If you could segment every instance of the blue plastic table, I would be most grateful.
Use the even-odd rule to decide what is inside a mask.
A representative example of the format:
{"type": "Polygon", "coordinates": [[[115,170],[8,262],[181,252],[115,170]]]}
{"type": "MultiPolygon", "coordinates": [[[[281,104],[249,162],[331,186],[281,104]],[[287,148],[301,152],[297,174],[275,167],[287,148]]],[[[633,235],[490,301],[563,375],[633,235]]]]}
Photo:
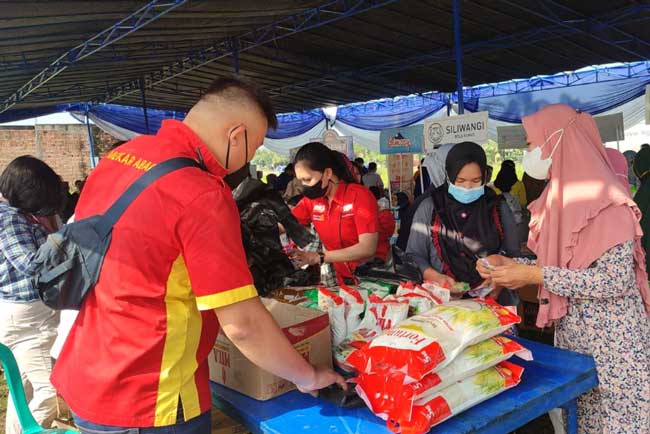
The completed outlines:
{"type": "MultiPolygon", "coordinates": [[[[594,360],[590,357],[522,339],[517,339],[532,351],[535,361],[527,362],[514,357],[514,362],[525,368],[521,384],[433,428],[430,434],[459,433],[501,434],[511,432],[555,408],[561,407],[568,411],[568,434],[577,433],[576,398],[598,384],[594,360]]],[[[349,434],[390,433],[385,427],[385,422],[375,416],[366,407],[355,409],[342,409],[321,400],[294,391],[265,402],[254,400],[222,386],[212,383],[213,399],[216,406],[241,421],[254,433],[290,434],[303,432],[316,433],[344,433],[349,434]]]]}

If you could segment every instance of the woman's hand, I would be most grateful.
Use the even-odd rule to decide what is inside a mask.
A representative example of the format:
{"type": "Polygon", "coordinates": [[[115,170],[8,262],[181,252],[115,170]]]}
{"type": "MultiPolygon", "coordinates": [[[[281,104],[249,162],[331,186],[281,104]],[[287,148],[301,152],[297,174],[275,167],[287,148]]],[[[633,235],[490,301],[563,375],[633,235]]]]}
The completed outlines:
{"type": "Polygon", "coordinates": [[[297,263],[298,267],[302,267],[306,265],[316,265],[320,264],[320,254],[316,252],[308,252],[297,250],[291,254],[290,258],[297,263]]]}
{"type": "MultiPolygon", "coordinates": [[[[493,267],[505,266],[510,265],[514,265],[518,263],[512,259],[504,256],[498,255],[493,255],[485,258],[485,260],[493,267]]],[[[483,264],[480,259],[476,264],[476,269],[481,277],[487,280],[491,280],[492,274],[492,270],[491,270],[483,264]]]]}
{"type": "Polygon", "coordinates": [[[517,289],[529,285],[538,285],[543,284],[543,273],[541,267],[518,264],[512,265],[498,266],[490,272],[491,278],[496,287],[501,287],[513,289],[517,289]]]}
{"type": "Polygon", "coordinates": [[[454,279],[444,274],[438,272],[432,268],[428,268],[423,274],[424,280],[434,283],[445,288],[449,288],[450,292],[454,284],[456,283],[454,279]]]}

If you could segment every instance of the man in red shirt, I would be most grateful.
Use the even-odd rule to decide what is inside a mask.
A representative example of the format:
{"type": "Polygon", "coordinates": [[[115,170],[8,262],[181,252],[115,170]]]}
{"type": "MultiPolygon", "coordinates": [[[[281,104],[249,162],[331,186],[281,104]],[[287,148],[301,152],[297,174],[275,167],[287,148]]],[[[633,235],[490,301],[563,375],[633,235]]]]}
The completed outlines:
{"type": "Polygon", "coordinates": [[[276,127],[277,121],[269,98],[255,86],[233,79],[219,79],[214,82],[183,121],[166,120],[155,136],[141,136],[110,152],[90,175],[76,210],[76,220],[105,212],[128,186],[147,170],[164,160],[180,156],[193,158],[202,163],[205,169],[185,168],[160,178],[137,198],[114,227],[111,243],[96,286],[86,299],[54,370],[52,381],[71,408],[82,433],[125,432],[130,428],[145,428],[141,433],[168,433],[171,425],[176,433],[209,433],[211,400],[208,377],[207,358],[220,328],[249,359],[264,369],[293,382],[304,392],[312,392],[344,379],[328,369],[314,368],[293,348],[258,298],[242,247],[239,216],[229,188],[223,181],[224,176],[244,166],[262,143],[268,127],[276,127]]]}

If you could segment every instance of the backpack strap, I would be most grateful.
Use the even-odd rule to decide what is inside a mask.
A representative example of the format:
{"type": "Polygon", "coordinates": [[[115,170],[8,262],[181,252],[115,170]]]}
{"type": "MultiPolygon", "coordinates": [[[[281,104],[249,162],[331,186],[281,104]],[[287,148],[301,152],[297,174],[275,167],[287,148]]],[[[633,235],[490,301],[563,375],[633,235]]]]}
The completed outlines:
{"type": "Polygon", "coordinates": [[[196,161],[190,158],[184,157],[178,157],[166,160],[156,165],[141,176],[134,182],[127,189],[107,211],[102,216],[96,226],[97,232],[103,239],[109,234],[113,227],[128,207],[136,198],[139,194],[160,177],[182,168],[191,167],[201,168],[201,165],[196,161]]]}

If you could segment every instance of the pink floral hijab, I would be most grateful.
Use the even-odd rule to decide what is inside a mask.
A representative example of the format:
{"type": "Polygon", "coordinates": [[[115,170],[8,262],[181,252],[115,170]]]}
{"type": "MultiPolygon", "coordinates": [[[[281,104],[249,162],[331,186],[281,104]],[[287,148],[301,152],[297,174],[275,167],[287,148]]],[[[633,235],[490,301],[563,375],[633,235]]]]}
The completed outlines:
{"type": "MultiPolygon", "coordinates": [[[[547,159],[554,149],[549,184],[539,199],[530,204],[531,217],[528,247],[538,256],[538,265],[577,269],[587,268],[614,246],[634,239],[634,263],[638,285],[645,305],[646,312],[650,312],[650,291],[645,265],[645,253],[641,244],[642,231],[639,222],[642,214],[616,175],[614,168],[605,150],[597,127],[591,115],[577,111],[565,104],[554,104],[545,107],[536,113],[521,119],[532,147],[542,147],[542,158],[547,159]]],[[[568,311],[568,299],[551,293],[542,286],[539,292],[540,308],[537,320],[537,327],[545,327],[566,315],[568,311]]]]}

